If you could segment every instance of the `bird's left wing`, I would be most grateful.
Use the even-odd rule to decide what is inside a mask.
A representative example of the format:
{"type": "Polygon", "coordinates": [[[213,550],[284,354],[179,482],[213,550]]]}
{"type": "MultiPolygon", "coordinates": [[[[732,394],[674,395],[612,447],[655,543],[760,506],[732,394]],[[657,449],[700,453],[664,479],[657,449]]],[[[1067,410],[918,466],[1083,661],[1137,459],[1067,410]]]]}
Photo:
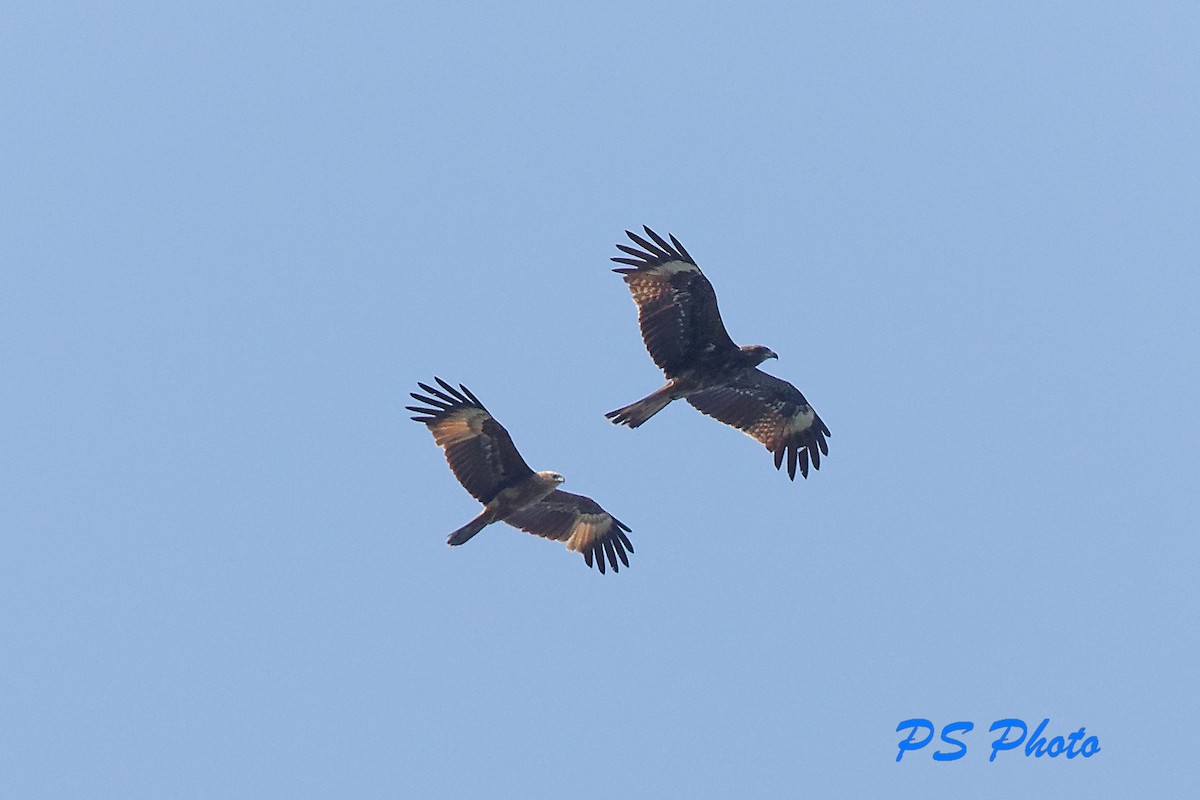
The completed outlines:
{"type": "Polygon", "coordinates": [[[626,551],[631,553],[635,551],[626,533],[631,529],[611,515],[590,498],[556,489],[540,501],[507,516],[504,521],[523,531],[554,540],[562,541],[571,550],[582,553],[588,566],[595,566],[604,574],[606,557],[614,572],[619,572],[618,560],[628,568],[629,563],[626,551]]]}
{"type": "Polygon", "coordinates": [[[799,391],[792,384],[755,368],[741,370],[722,385],[691,394],[685,399],[702,413],[741,430],[761,442],[774,454],[775,466],[779,469],[786,454],[789,478],[794,479],[798,463],[803,477],[807,478],[810,458],[814,469],[819,469],[821,454],[829,454],[826,437],[830,435],[829,429],[799,391]]]}

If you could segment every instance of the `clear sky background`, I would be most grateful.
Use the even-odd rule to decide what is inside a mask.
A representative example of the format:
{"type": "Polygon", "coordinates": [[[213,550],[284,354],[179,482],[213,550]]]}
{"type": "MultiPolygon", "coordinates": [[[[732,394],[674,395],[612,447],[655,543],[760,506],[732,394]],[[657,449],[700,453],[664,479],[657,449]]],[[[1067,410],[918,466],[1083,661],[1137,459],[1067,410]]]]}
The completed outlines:
{"type": "Polygon", "coordinates": [[[1194,3],[591,4],[41,4],[7,4],[0,16],[0,638],[0,792],[8,797],[519,797],[1182,796],[1197,782],[1198,358],[1200,327],[1200,11],[1194,3]],[[609,260],[624,230],[645,224],[677,235],[713,280],[731,336],[779,352],[767,369],[801,387],[833,432],[821,471],[791,484],[758,443],[677,403],[635,432],[602,418],[662,384],[638,337],[634,305],[609,260]],[[423,427],[408,421],[407,393],[435,375],[466,384],[491,408],[535,469],[554,469],[633,527],[632,568],[602,577],[562,547],[497,524],[453,551],[444,537],[478,512],[423,427]],[[988,758],[991,722],[1008,716],[1099,737],[1102,752],[1090,759],[988,758]],[[961,761],[934,763],[928,749],[896,763],[897,724],[910,717],[975,723],[961,761]]]}

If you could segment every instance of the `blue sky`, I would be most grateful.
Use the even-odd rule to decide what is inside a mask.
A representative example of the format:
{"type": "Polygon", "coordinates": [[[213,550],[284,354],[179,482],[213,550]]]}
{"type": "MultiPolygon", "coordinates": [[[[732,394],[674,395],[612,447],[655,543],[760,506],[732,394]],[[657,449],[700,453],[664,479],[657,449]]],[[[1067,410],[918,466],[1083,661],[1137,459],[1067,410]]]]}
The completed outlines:
{"type": "Polygon", "coordinates": [[[1195,420],[1200,182],[1200,11],[1192,4],[603,4],[580,6],[337,3],[36,5],[8,6],[0,19],[0,261],[0,478],[1,783],[12,797],[505,797],[1176,796],[1195,784],[1198,438],[1195,420]],[[625,230],[645,224],[678,236],[713,281],[732,338],[776,350],[768,369],[802,389],[832,430],[829,456],[807,481],[788,482],[756,442],[677,403],[634,432],[602,418],[662,383],[637,334],[634,305],[608,260],[625,230]],[[601,577],[565,549],[498,524],[454,551],[443,540],[479,508],[453,479],[426,429],[407,420],[408,391],[435,375],[468,385],[506,426],[534,469],[553,469],[633,527],[632,568],[601,577]],[[1102,749],[1091,759],[988,758],[991,722],[1012,716],[1064,736],[1084,725],[1102,749]],[[895,763],[900,721],[974,722],[960,761],[935,763],[926,749],[895,763]]]}

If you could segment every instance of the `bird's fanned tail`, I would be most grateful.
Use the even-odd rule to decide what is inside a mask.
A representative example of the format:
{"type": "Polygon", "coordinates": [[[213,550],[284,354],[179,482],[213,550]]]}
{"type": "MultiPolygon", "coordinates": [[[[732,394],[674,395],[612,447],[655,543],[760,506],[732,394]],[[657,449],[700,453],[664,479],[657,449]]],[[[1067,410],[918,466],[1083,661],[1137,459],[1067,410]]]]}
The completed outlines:
{"type": "Polygon", "coordinates": [[[448,538],[447,544],[451,546],[456,546],[461,545],[468,541],[485,527],[495,521],[491,511],[485,509],[482,513],[465,525],[451,533],[448,538]]]}
{"type": "Polygon", "coordinates": [[[672,402],[675,398],[672,394],[672,386],[668,384],[634,403],[605,414],[614,424],[623,424],[633,428],[637,428],[672,402]]]}

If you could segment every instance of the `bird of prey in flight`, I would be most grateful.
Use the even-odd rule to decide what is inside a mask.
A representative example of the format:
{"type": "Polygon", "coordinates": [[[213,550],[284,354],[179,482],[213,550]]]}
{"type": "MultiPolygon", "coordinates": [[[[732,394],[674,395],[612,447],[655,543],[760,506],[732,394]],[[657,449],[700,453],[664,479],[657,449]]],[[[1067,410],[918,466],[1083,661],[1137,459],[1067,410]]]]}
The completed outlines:
{"type": "Polygon", "coordinates": [[[481,513],[449,536],[448,545],[462,545],[490,523],[503,521],[523,531],[549,539],[563,541],[568,549],[582,553],[585,563],[605,573],[606,562],[618,573],[619,563],[629,567],[627,552],[634,552],[626,533],[632,530],[588,497],[559,490],[563,475],[550,471],[535,472],[529,467],[515,447],[508,432],[463,384],[456,388],[440,378],[434,378],[441,389],[422,383],[417,384],[426,394],[410,393],[422,405],[406,407],[419,415],[411,418],[427,426],[440,446],[451,469],[464,488],[485,506],[481,513]]]}
{"type": "Polygon", "coordinates": [[[625,255],[610,259],[627,266],[612,270],[623,275],[636,305],[642,337],[649,354],[668,379],[664,386],[642,399],[605,415],[615,423],[637,428],[672,401],[682,398],[701,412],[742,431],[764,444],[772,453],[778,470],[786,455],[789,479],[794,480],[797,466],[807,479],[810,459],[814,469],[819,469],[821,455],[828,453],[829,429],[808,403],[802,393],[790,383],[760,370],[757,365],[778,355],[762,345],[737,346],[727,332],[721,318],[714,289],[691,256],[673,235],[669,242],[647,227],[643,228],[649,239],[629,231],[625,232],[636,247],[616,244],[625,255]]]}

